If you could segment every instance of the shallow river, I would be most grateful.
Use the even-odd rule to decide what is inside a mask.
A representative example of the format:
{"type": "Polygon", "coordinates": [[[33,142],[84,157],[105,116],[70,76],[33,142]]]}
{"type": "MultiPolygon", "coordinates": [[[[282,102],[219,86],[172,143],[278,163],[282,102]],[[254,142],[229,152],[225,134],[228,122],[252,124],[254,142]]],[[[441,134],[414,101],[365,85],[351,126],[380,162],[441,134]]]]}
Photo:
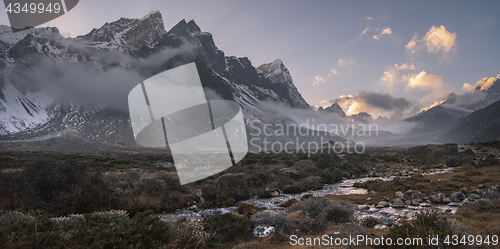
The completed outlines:
{"type": "MultiPolygon", "coordinates": [[[[163,218],[173,217],[200,220],[207,214],[218,212],[222,214],[235,211],[242,202],[252,203],[259,207],[263,211],[277,212],[285,209],[278,206],[283,202],[293,198],[300,200],[303,195],[307,194],[311,194],[316,197],[328,195],[339,195],[362,194],[366,194],[368,190],[359,188],[353,187],[354,183],[378,180],[388,181],[394,178],[393,176],[390,177],[369,177],[354,179],[346,179],[334,184],[325,185],[322,190],[312,190],[298,194],[281,194],[280,196],[266,199],[258,198],[252,198],[245,201],[239,202],[234,206],[230,207],[222,208],[205,209],[197,211],[189,210],[185,209],[175,213],[158,215],[163,218]]],[[[451,203],[447,205],[436,205],[422,202],[420,206],[405,206],[405,208],[394,208],[390,207],[382,208],[377,208],[373,205],[358,205],[354,215],[357,220],[361,222],[371,218],[377,218],[382,224],[389,225],[401,218],[408,219],[412,219],[419,211],[436,211],[440,213],[449,214],[455,213],[458,208],[457,203],[451,203]]],[[[422,175],[447,173],[452,171],[456,168],[445,168],[441,169],[435,169],[428,173],[422,175]]],[[[391,200],[394,198],[389,196],[391,200]]]]}

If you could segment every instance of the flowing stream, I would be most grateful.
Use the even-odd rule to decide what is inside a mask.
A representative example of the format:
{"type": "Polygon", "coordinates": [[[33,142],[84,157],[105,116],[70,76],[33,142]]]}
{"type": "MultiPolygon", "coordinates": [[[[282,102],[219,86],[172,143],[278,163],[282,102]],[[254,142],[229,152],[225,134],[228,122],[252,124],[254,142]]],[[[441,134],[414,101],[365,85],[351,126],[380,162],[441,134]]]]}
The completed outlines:
{"type": "MultiPolygon", "coordinates": [[[[201,220],[203,216],[218,212],[222,214],[230,212],[235,212],[237,208],[241,203],[245,202],[254,204],[259,207],[263,211],[277,212],[286,208],[278,207],[281,203],[293,198],[300,200],[303,195],[307,194],[311,194],[316,197],[328,195],[340,195],[363,194],[368,194],[366,189],[353,187],[354,183],[359,182],[364,182],[376,180],[380,180],[387,181],[392,180],[394,176],[389,177],[369,177],[353,179],[346,179],[334,184],[325,185],[322,190],[312,190],[297,194],[282,194],[279,196],[265,199],[261,198],[252,198],[245,201],[238,202],[235,206],[222,208],[216,208],[199,210],[187,209],[180,210],[175,213],[165,214],[160,214],[160,218],[169,218],[174,217],[178,219],[183,218],[201,220]]],[[[414,218],[416,214],[422,211],[435,211],[446,214],[454,214],[458,208],[459,203],[441,204],[440,205],[427,203],[423,202],[418,206],[407,205],[403,208],[384,207],[386,208],[376,208],[375,205],[357,205],[357,210],[355,211],[354,218],[361,222],[371,218],[376,218],[381,224],[388,225],[392,224],[401,218],[408,219],[414,218]]],[[[444,168],[440,169],[434,169],[431,171],[423,174],[423,175],[447,173],[451,172],[456,168],[444,168]]]]}

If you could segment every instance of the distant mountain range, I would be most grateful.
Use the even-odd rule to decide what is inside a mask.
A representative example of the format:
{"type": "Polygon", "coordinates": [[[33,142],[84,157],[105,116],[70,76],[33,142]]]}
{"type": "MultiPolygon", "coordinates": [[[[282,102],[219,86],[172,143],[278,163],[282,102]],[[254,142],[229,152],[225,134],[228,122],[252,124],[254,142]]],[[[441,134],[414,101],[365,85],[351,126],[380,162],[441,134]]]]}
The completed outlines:
{"type": "Polygon", "coordinates": [[[500,141],[500,100],[482,109],[478,110],[467,116],[459,119],[449,127],[447,131],[437,140],[444,143],[469,143],[473,142],[476,143],[481,142],[500,141]]]}
{"type": "MultiPolygon", "coordinates": [[[[0,26],[0,141],[5,141],[0,146],[12,146],[19,143],[30,143],[40,147],[65,149],[80,143],[91,149],[112,147],[127,148],[136,146],[133,136],[128,113],[127,95],[131,89],[145,79],[169,69],[192,62],[196,63],[203,87],[225,99],[237,101],[242,108],[247,127],[265,128],[272,134],[276,129],[265,124],[292,124],[303,121],[300,110],[315,113],[294,85],[290,72],[280,59],[255,67],[247,57],[227,56],[217,47],[211,34],[203,31],[195,22],[182,20],[167,32],[164,27],[161,12],[154,11],[139,19],[122,18],[94,29],[87,34],[73,38],[64,38],[55,27],[29,29],[14,34],[9,26],[0,26]]],[[[363,138],[349,135],[343,137],[357,140],[364,139],[371,143],[383,145],[400,144],[413,144],[446,141],[468,142],[497,139],[495,128],[497,112],[492,111],[500,98],[500,80],[489,78],[472,93],[460,95],[451,94],[443,103],[403,121],[417,126],[406,135],[398,135],[383,130],[378,137],[363,138]],[[493,114],[486,115],[486,109],[493,114]],[[453,135],[460,131],[460,136],[453,135]]],[[[340,122],[366,124],[374,120],[370,114],[364,113],[347,116],[337,102],[328,107],[318,109],[318,119],[331,121],[330,116],[340,117],[340,122]]],[[[266,139],[285,142],[295,140],[294,136],[285,135],[266,139]]],[[[323,132],[323,136],[329,141],[344,141],[346,139],[323,132]]],[[[302,141],[321,141],[319,136],[302,137],[302,141]]]]}
{"type": "MultiPolygon", "coordinates": [[[[88,34],[74,38],[63,38],[57,28],[36,28],[13,34],[8,26],[0,26],[0,65],[1,69],[0,82],[0,141],[27,141],[41,144],[53,139],[71,138],[102,146],[135,146],[129,119],[126,99],[129,91],[143,80],[166,70],[192,62],[196,63],[203,88],[212,90],[224,99],[234,100],[241,105],[247,124],[256,119],[256,126],[272,123],[294,123],[285,115],[267,111],[259,106],[266,102],[280,103],[288,108],[311,109],[296,88],[289,71],[280,59],[255,68],[247,57],[227,56],[216,46],[211,34],[202,31],[195,22],[182,20],[167,32],[164,28],[161,12],[154,11],[140,19],[123,18],[92,30],[88,34]]],[[[273,139],[290,140],[290,136],[273,139]]],[[[318,141],[318,136],[310,139],[318,141]]],[[[339,136],[331,138],[342,140],[339,136]]]]}
{"type": "MultiPolygon", "coordinates": [[[[406,134],[406,138],[414,141],[425,142],[439,142],[442,136],[454,123],[463,118],[469,116],[474,112],[484,108],[499,100],[500,100],[500,79],[494,78],[488,78],[481,84],[477,86],[473,92],[460,95],[456,95],[455,93],[451,93],[446,100],[442,103],[418,114],[412,117],[405,119],[404,122],[416,124],[416,127],[406,134]]],[[[475,122],[484,122],[480,119],[475,122]]],[[[469,140],[462,140],[465,142],[469,140]]]]}

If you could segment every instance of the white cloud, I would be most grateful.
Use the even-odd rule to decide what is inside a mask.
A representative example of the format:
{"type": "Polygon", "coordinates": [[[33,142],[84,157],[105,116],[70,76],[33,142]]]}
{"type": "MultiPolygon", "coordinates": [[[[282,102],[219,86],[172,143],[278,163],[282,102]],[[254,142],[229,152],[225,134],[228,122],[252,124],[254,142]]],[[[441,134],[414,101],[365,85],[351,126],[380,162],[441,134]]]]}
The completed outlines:
{"type": "Polygon", "coordinates": [[[416,32],[412,39],[405,47],[409,52],[414,53],[423,46],[427,47],[427,51],[431,53],[437,53],[441,52],[444,58],[448,58],[450,52],[456,48],[456,38],[457,34],[447,31],[445,27],[442,25],[439,27],[435,27],[434,24],[422,39],[418,39],[418,35],[416,32]]]}
{"type": "Polygon", "coordinates": [[[456,45],[455,38],[456,40],[456,33],[449,33],[442,24],[438,29],[433,25],[429,31],[428,31],[423,39],[426,45],[429,52],[436,53],[441,51],[446,54],[450,52],[456,45]]]}
{"type": "Polygon", "coordinates": [[[350,72],[350,70],[354,62],[354,60],[350,59],[352,60],[342,59],[344,58],[339,58],[337,65],[338,66],[343,68],[347,68],[350,72]]]}
{"type": "Polygon", "coordinates": [[[340,75],[340,72],[336,69],[331,69],[331,73],[327,75],[329,76],[327,77],[330,77],[336,75],[340,75]]]}
{"type": "Polygon", "coordinates": [[[392,90],[393,88],[399,81],[397,72],[394,72],[394,70],[384,71],[383,75],[379,81],[379,84],[385,86],[388,90],[392,90]]]}
{"type": "Polygon", "coordinates": [[[326,108],[331,106],[331,105],[330,101],[325,100],[321,100],[319,105],[315,105],[315,108],[318,109],[319,107],[326,108]]]}
{"type": "Polygon", "coordinates": [[[414,64],[405,63],[401,65],[395,64],[394,67],[398,70],[416,70],[416,68],[414,64]]]}
{"type": "Polygon", "coordinates": [[[325,83],[325,82],[324,78],[323,78],[319,76],[315,76],[315,79],[314,79],[312,84],[313,86],[318,85],[325,83]]]}
{"type": "Polygon", "coordinates": [[[361,36],[365,34],[369,31],[369,29],[367,26],[365,29],[360,35],[361,36]]]}
{"type": "Polygon", "coordinates": [[[367,20],[372,20],[374,18],[370,17],[366,17],[367,20]]]}
{"type": "Polygon", "coordinates": [[[381,35],[387,34],[385,35],[391,35],[392,34],[392,30],[389,26],[388,28],[383,29],[381,33],[381,35]]]}
{"type": "Polygon", "coordinates": [[[430,109],[441,104],[445,102],[445,100],[440,100],[442,101],[435,101],[434,103],[427,107],[421,109],[420,112],[429,110],[430,109]]]}
{"type": "MultiPolygon", "coordinates": [[[[375,34],[372,38],[376,40],[379,40],[382,36],[386,35],[390,36],[392,33],[392,29],[389,27],[388,27],[384,29],[379,33],[381,34],[376,35],[375,34]]],[[[379,30],[378,28],[377,30],[379,30]]]]}
{"type": "Polygon", "coordinates": [[[440,87],[443,83],[441,77],[436,75],[428,74],[424,71],[422,71],[418,74],[411,75],[408,81],[407,87],[410,89],[419,89],[423,90],[430,89],[435,88],[433,89],[440,87]]]}
{"type": "Polygon", "coordinates": [[[470,92],[475,92],[473,91],[477,88],[480,90],[488,89],[497,79],[500,79],[500,74],[499,74],[495,77],[484,77],[475,83],[473,86],[467,83],[464,83],[462,87],[463,92],[465,93],[470,92]]]}
{"type": "Polygon", "coordinates": [[[418,40],[418,35],[416,31],[411,41],[405,46],[407,50],[408,51],[412,53],[415,53],[416,51],[415,47],[416,47],[418,40]]]}
{"type": "Polygon", "coordinates": [[[401,65],[395,64],[394,66],[390,66],[386,67],[384,72],[381,78],[379,79],[378,84],[385,87],[386,90],[393,90],[394,87],[398,84],[408,80],[410,78],[408,75],[400,77],[399,70],[416,70],[415,64],[411,63],[405,63],[401,65]]]}
{"type": "Polygon", "coordinates": [[[462,90],[464,93],[469,92],[473,92],[475,88],[476,87],[474,87],[471,85],[467,83],[464,83],[462,87],[462,90]]]}
{"type": "Polygon", "coordinates": [[[423,97],[421,101],[434,101],[445,98],[446,96],[451,90],[444,82],[440,76],[431,74],[428,74],[424,71],[422,71],[418,74],[406,75],[401,78],[409,80],[408,81],[406,88],[407,91],[416,89],[429,91],[428,95],[423,97]]]}

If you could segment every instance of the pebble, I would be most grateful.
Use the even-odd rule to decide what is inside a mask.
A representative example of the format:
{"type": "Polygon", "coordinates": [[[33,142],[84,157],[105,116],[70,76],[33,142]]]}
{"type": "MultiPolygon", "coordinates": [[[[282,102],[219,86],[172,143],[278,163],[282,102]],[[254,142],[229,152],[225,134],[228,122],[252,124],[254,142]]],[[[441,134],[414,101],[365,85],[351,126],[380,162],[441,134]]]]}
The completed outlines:
{"type": "Polygon", "coordinates": [[[380,224],[378,224],[374,226],[374,229],[383,229],[388,228],[386,225],[380,224]]]}
{"type": "Polygon", "coordinates": [[[388,207],[391,205],[387,202],[385,201],[381,201],[376,205],[377,208],[381,208],[388,207]]]}
{"type": "Polygon", "coordinates": [[[260,225],[254,228],[253,234],[258,237],[267,237],[273,233],[274,233],[275,229],[273,226],[270,226],[260,225]]]}
{"type": "Polygon", "coordinates": [[[397,198],[395,199],[394,200],[392,206],[394,208],[403,208],[404,206],[404,202],[400,199],[402,198],[397,198]]]}

